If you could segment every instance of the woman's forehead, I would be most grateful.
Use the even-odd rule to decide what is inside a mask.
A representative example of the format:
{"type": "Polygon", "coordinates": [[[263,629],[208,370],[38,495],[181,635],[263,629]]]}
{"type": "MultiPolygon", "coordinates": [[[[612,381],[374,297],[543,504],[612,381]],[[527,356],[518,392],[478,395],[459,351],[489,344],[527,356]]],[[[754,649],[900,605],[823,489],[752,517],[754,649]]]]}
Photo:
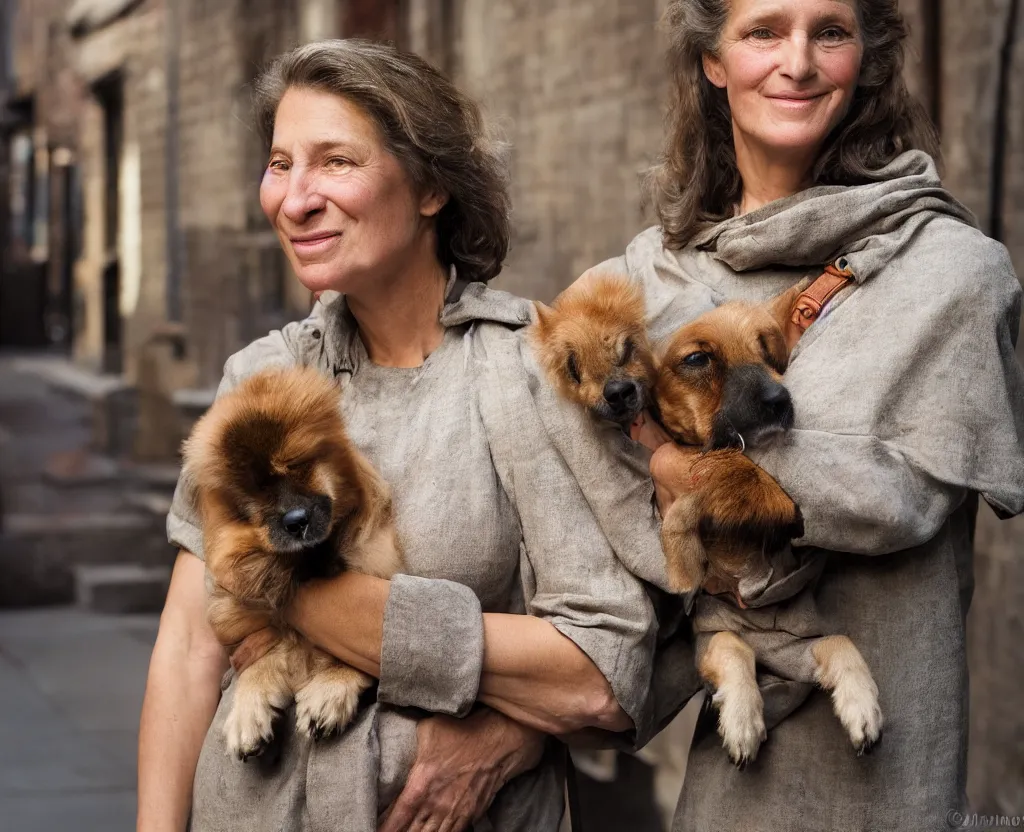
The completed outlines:
{"type": "Polygon", "coordinates": [[[818,18],[857,15],[857,0],[730,0],[729,4],[730,16],[734,19],[745,18],[788,18],[796,16],[818,18]]]}
{"type": "Polygon", "coordinates": [[[275,115],[273,142],[275,146],[298,144],[310,150],[342,145],[365,152],[370,152],[379,146],[380,142],[377,126],[362,108],[341,96],[314,89],[294,87],[288,89],[282,97],[275,115]]]}

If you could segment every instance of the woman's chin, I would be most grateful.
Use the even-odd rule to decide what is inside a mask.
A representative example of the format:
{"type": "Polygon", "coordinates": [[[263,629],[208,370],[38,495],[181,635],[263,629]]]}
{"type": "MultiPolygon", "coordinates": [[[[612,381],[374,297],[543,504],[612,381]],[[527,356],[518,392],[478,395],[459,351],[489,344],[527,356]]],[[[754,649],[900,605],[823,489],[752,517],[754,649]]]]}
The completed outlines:
{"type": "Polygon", "coordinates": [[[297,279],[302,286],[311,292],[316,293],[327,291],[334,291],[345,293],[349,291],[351,281],[346,279],[347,276],[336,268],[331,268],[326,264],[318,264],[301,267],[295,270],[297,279]]]}

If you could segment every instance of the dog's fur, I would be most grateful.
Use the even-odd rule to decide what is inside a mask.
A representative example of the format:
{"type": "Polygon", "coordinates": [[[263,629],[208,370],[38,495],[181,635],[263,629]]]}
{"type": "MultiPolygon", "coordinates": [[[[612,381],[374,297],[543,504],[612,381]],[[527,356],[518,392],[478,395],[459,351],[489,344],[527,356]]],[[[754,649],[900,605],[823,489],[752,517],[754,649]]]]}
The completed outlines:
{"type": "Polygon", "coordinates": [[[803,533],[801,512],[776,481],[741,452],[775,432],[787,431],[793,424],[792,400],[780,381],[790,358],[781,327],[801,288],[799,284],[764,306],[734,301],[716,308],[675,332],[659,355],[655,396],[660,423],[679,444],[701,447],[704,452],[690,473],[702,486],[677,499],[664,519],[662,534],[671,585],[676,592],[692,592],[712,576],[734,588],[742,578],[755,581],[767,570],[766,557],[803,533]]]}
{"type": "Polygon", "coordinates": [[[349,441],[341,419],[338,387],[312,368],[261,371],[215,402],[183,445],[184,473],[193,485],[204,531],[204,547],[210,587],[209,619],[218,639],[232,650],[246,634],[269,624],[278,635],[270,649],[239,675],[225,733],[228,753],[243,759],[260,754],[272,740],[275,713],[295,701],[298,729],[316,740],[342,730],[354,714],[360,693],[372,684],[370,677],[333,659],[287,626],[283,613],[298,586],[308,580],[334,576],[348,569],[388,578],[402,569],[403,561],[392,517],[392,505],[387,485],[349,441]]]}
{"type": "MultiPolygon", "coordinates": [[[[550,308],[539,304],[530,339],[550,380],[563,396],[587,408],[595,417],[628,426],[646,406],[678,444],[699,447],[702,456],[678,476],[693,479],[663,517],[662,540],[671,589],[684,594],[701,588],[711,579],[738,599],[741,581],[764,582],[770,576],[768,557],[804,533],[800,510],[771,476],[742,453],[773,433],[789,430],[794,417],[791,399],[780,381],[790,359],[784,331],[792,306],[808,283],[803,281],[762,306],[738,301],[726,303],[677,330],[655,357],[645,333],[643,296],[636,284],[621,276],[589,276],[563,293],[550,308]],[[638,408],[611,408],[604,394],[609,381],[625,379],[637,389],[638,408]],[[623,368],[621,344],[627,335],[635,347],[623,368]]],[[[704,680],[714,688],[722,739],[734,762],[741,767],[754,758],[765,735],[762,698],[756,681],[756,651],[737,632],[723,631],[698,640],[698,668],[704,680]]],[[[880,737],[882,721],[877,688],[858,649],[844,635],[813,639],[814,680],[833,694],[834,707],[859,754],[868,751],[880,737]]]]}
{"type": "Polygon", "coordinates": [[[564,292],[551,307],[535,302],[537,320],[531,328],[531,335],[539,358],[550,380],[564,397],[585,407],[601,419],[627,426],[648,406],[656,375],[654,358],[646,331],[644,297],[637,286],[611,275],[597,275],[586,283],[564,292]]]}

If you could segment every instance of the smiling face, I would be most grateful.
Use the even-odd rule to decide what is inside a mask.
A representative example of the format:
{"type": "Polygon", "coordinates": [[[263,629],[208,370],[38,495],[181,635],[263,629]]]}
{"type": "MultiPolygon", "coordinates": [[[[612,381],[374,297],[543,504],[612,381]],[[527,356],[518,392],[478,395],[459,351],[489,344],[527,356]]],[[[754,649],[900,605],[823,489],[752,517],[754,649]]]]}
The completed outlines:
{"type": "Polygon", "coordinates": [[[355,295],[371,283],[401,272],[418,258],[433,255],[433,219],[444,203],[436,194],[418,195],[399,161],[386,149],[375,122],[360,108],[340,96],[308,88],[292,87],[286,91],[277,107],[270,158],[260,187],[261,207],[274,228],[301,284],[312,291],[333,290],[355,295]]]}
{"type": "Polygon", "coordinates": [[[849,110],[860,72],[863,48],[855,0],[731,0],[729,14],[716,55],[704,55],[704,70],[711,83],[727,91],[738,158],[749,152],[764,155],[770,161],[792,159],[813,160],[829,135],[849,110]]]}

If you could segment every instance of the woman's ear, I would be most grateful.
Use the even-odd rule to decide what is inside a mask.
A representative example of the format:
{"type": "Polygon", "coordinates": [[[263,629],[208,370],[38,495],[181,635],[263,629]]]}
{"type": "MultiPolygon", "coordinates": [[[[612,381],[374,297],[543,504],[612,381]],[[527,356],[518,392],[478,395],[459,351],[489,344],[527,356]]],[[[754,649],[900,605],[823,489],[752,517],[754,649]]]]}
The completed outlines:
{"type": "Polygon", "coordinates": [[[424,217],[435,217],[449,200],[449,195],[445,193],[436,191],[428,191],[422,198],[420,204],[420,214],[424,217]]]}
{"type": "Polygon", "coordinates": [[[727,84],[727,80],[724,67],[720,59],[716,56],[710,53],[704,53],[702,57],[702,62],[704,74],[713,85],[719,88],[725,88],[727,84]]]}

